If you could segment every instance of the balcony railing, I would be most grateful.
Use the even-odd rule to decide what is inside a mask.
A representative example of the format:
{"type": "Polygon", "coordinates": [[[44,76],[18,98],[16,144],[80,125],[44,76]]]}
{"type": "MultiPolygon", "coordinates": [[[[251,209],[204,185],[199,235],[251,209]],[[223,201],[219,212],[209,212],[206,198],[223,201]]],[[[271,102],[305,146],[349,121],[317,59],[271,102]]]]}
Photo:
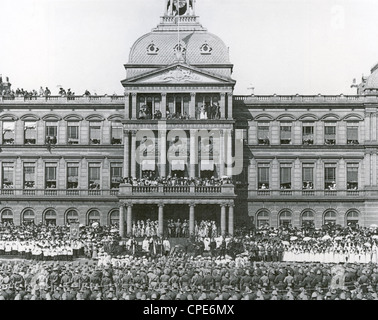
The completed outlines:
{"type": "Polygon", "coordinates": [[[292,197],[344,197],[342,196],[349,197],[358,197],[367,195],[365,190],[314,190],[310,189],[304,190],[292,190],[288,189],[282,190],[283,189],[275,190],[271,190],[264,189],[262,190],[249,190],[249,197],[273,197],[277,196],[292,197]]]}
{"type": "Polygon", "coordinates": [[[123,96],[114,96],[116,95],[108,96],[50,96],[44,97],[46,96],[37,96],[29,97],[17,96],[13,97],[9,96],[0,96],[0,103],[26,103],[30,104],[61,103],[72,103],[76,104],[89,103],[94,103],[98,104],[107,103],[124,103],[125,97],[123,96]]]}
{"type": "Polygon", "coordinates": [[[303,95],[291,95],[287,96],[277,95],[262,96],[260,95],[238,96],[234,96],[234,101],[244,101],[248,103],[270,103],[274,102],[293,103],[309,102],[322,103],[326,102],[327,103],[331,102],[338,103],[350,103],[363,102],[369,100],[378,100],[378,97],[372,96],[367,97],[363,96],[351,95],[345,95],[341,94],[339,95],[313,95],[309,96],[303,95]]]}
{"type": "Polygon", "coordinates": [[[166,186],[162,185],[154,186],[133,186],[128,184],[124,184],[120,186],[120,195],[133,195],[150,194],[154,193],[158,195],[221,195],[234,195],[234,186],[226,184],[221,186],[166,186]]]}
{"type": "Polygon", "coordinates": [[[0,197],[15,196],[32,196],[55,197],[60,196],[64,197],[68,196],[70,197],[75,196],[79,197],[88,196],[98,197],[99,196],[117,196],[120,190],[116,189],[107,190],[79,189],[30,189],[32,188],[26,189],[12,189],[9,188],[5,189],[0,189],[0,197]]]}

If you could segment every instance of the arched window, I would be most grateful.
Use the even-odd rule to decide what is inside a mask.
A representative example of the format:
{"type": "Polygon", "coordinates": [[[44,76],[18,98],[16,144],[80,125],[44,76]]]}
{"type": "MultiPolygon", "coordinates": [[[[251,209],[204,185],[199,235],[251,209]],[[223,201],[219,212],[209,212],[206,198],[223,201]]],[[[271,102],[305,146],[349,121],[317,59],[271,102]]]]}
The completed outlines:
{"type": "Polygon", "coordinates": [[[346,223],[348,226],[355,227],[359,222],[359,213],[355,210],[351,210],[347,213],[346,218],[346,223]]]}
{"type": "Polygon", "coordinates": [[[68,211],[66,215],[66,224],[74,223],[75,222],[79,222],[79,216],[77,211],[73,209],[72,209],[68,211]]]}
{"type": "Polygon", "coordinates": [[[257,215],[257,226],[258,228],[271,225],[270,224],[270,216],[268,211],[264,210],[262,211],[260,211],[257,215]]]}
{"type": "Polygon", "coordinates": [[[23,219],[21,220],[25,223],[30,224],[34,224],[35,216],[35,214],[33,210],[29,209],[25,210],[23,214],[23,219]]]}
{"type": "Polygon", "coordinates": [[[290,226],[292,223],[292,215],[290,211],[286,210],[285,210],[281,212],[279,216],[279,225],[282,226],[290,226]]]}
{"type": "Polygon", "coordinates": [[[92,223],[96,222],[100,224],[100,218],[101,216],[99,211],[97,210],[91,210],[88,214],[88,225],[92,225],[92,223]]]}
{"type": "Polygon", "coordinates": [[[117,209],[113,210],[112,210],[109,215],[109,224],[112,225],[118,225],[119,223],[119,210],[117,209]]]}
{"type": "Polygon", "coordinates": [[[327,211],[324,215],[324,219],[323,224],[327,224],[334,225],[336,224],[336,217],[337,215],[335,211],[331,210],[332,211],[327,211]]]}
{"type": "Polygon", "coordinates": [[[9,209],[4,209],[1,214],[1,222],[4,223],[9,223],[13,224],[13,212],[9,209]]]}
{"type": "Polygon", "coordinates": [[[45,212],[45,221],[46,225],[56,225],[56,212],[54,210],[50,209],[45,212]]]}
{"type": "Polygon", "coordinates": [[[309,210],[305,210],[302,214],[302,227],[313,227],[314,225],[314,215],[313,211],[309,210]]]}

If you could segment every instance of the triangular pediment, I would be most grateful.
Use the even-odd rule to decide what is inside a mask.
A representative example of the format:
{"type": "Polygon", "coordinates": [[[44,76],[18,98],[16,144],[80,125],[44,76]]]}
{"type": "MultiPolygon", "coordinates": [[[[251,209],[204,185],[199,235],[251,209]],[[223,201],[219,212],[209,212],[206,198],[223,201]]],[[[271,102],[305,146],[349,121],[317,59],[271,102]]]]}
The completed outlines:
{"type": "Polygon", "coordinates": [[[233,80],[224,78],[204,71],[198,68],[196,68],[182,64],[177,64],[172,66],[164,68],[143,74],[133,78],[122,81],[123,83],[144,84],[231,84],[235,82],[233,80]]]}

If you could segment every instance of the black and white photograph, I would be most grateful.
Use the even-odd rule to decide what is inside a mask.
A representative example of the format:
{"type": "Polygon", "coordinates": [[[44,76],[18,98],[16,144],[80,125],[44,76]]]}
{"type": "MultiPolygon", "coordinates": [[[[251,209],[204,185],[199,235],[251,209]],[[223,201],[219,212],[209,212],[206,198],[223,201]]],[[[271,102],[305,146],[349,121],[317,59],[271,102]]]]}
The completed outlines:
{"type": "Polygon", "coordinates": [[[378,300],[378,41],[378,1],[368,0],[0,0],[0,217],[0,300],[64,301],[69,300],[131,300],[138,306],[136,316],[176,318],[208,315],[223,318],[239,315],[241,300],[378,300]]]}

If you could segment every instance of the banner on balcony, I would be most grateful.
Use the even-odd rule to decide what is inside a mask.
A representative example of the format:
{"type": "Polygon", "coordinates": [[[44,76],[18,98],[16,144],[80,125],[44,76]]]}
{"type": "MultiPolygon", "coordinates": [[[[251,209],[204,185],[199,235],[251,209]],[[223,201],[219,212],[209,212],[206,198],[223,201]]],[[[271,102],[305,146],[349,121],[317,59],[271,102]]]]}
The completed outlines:
{"type": "Polygon", "coordinates": [[[171,163],[172,167],[172,171],[184,171],[185,169],[185,161],[183,160],[179,160],[175,159],[174,161],[173,159],[171,163]]]}
{"type": "Polygon", "coordinates": [[[149,160],[143,160],[142,163],[142,171],[155,171],[155,161],[151,159],[149,160]]]}
{"type": "Polygon", "coordinates": [[[212,160],[201,160],[201,171],[213,171],[214,169],[214,161],[212,160]]]}

